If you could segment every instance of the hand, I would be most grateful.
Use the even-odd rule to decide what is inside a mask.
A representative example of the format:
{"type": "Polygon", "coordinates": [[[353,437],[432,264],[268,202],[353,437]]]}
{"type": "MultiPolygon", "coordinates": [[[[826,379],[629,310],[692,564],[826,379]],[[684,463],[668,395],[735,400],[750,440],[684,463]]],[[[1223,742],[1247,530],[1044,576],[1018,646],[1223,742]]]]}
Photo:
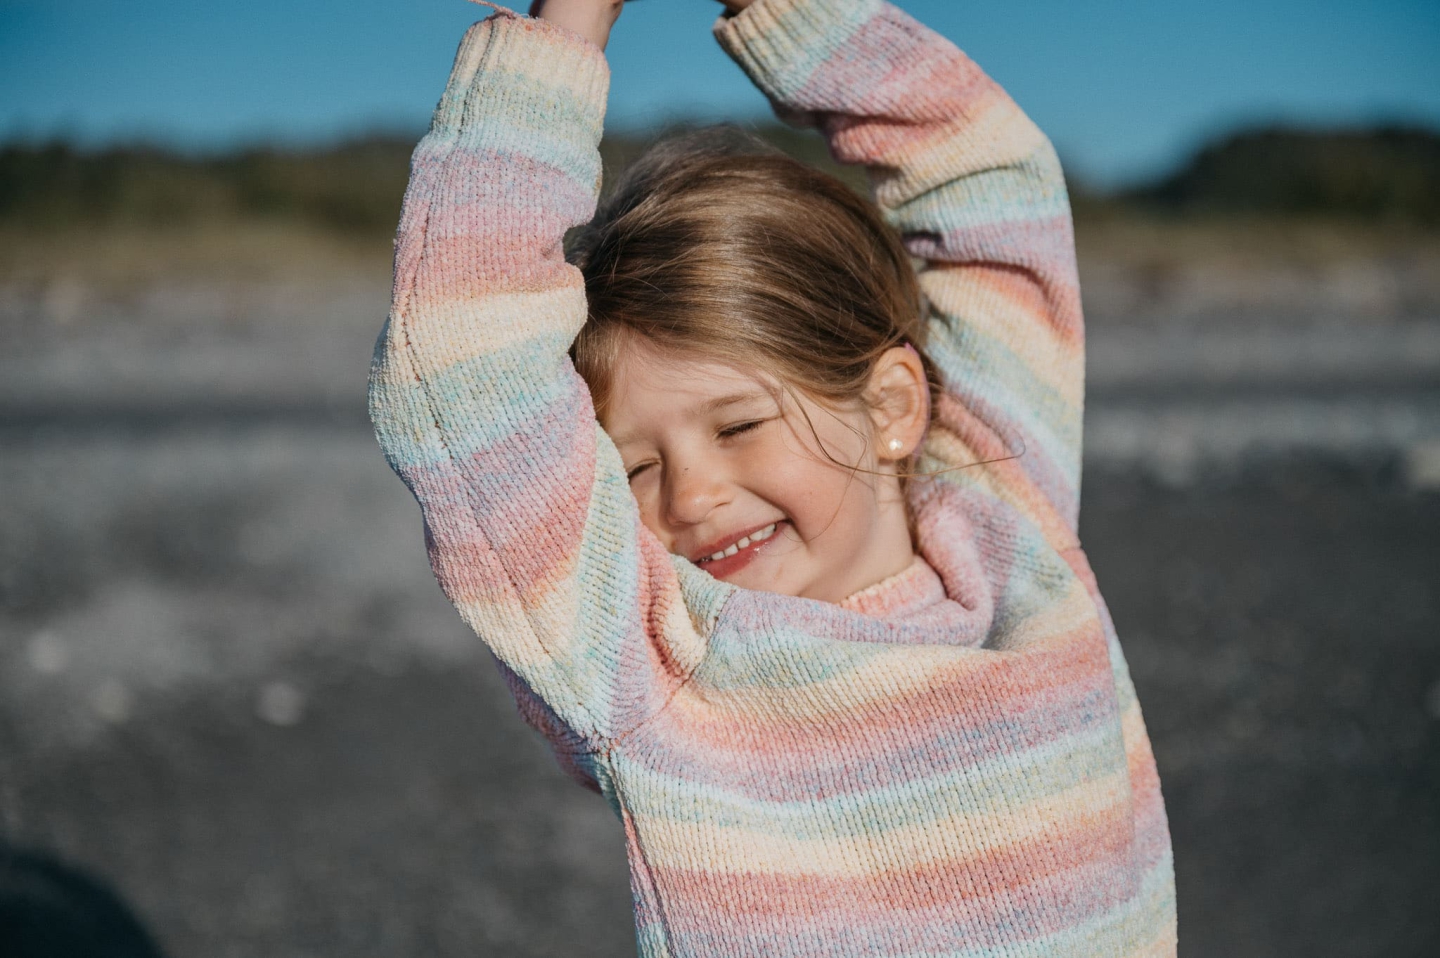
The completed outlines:
{"type": "Polygon", "coordinates": [[[530,10],[530,16],[545,19],[581,35],[603,50],[607,43],[611,28],[620,15],[623,7],[623,0],[533,0],[530,10]]]}
{"type": "Polygon", "coordinates": [[[751,5],[755,0],[719,0],[727,9],[728,13],[731,15],[737,14],[751,5]]]}

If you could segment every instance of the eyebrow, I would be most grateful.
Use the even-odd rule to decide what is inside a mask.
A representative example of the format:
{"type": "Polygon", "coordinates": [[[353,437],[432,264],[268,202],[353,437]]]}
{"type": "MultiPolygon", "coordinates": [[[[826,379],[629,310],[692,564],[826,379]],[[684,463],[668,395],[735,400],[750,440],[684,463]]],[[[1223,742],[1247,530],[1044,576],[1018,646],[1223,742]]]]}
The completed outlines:
{"type": "Polygon", "coordinates": [[[745,392],[732,394],[715,398],[707,401],[700,406],[697,411],[704,413],[712,413],[730,406],[757,399],[770,398],[767,394],[761,391],[751,390],[745,392]]]}

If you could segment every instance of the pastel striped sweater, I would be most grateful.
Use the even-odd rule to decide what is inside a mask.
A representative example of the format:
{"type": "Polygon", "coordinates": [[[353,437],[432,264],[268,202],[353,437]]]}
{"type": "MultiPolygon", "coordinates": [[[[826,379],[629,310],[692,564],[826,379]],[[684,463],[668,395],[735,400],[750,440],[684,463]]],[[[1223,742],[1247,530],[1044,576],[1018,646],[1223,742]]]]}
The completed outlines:
{"type": "Polygon", "coordinates": [[[939,474],[910,488],[924,563],[839,605],[733,588],[664,549],[641,523],[619,458],[566,354],[587,313],[580,274],[563,260],[562,235],[595,212],[608,71],[601,51],[557,26],[502,11],[468,30],[429,133],[418,146],[397,240],[393,307],[372,366],[371,411],[385,455],[421,503],[432,567],[444,591],[500,662],[527,719],[547,734],[568,771],[604,794],[624,825],[642,956],[1170,956],[1176,949],[1171,847],[1152,752],[1119,645],[1076,535],[1083,379],[1083,333],[1068,203],[1052,147],[1006,95],[952,44],[882,0],[763,0],[715,26],[717,39],[789,121],[819,126],[838,159],[870,168],[877,202],[918,259],[931,314],[930,349],[946,380],[920,465],[939,474]]]}

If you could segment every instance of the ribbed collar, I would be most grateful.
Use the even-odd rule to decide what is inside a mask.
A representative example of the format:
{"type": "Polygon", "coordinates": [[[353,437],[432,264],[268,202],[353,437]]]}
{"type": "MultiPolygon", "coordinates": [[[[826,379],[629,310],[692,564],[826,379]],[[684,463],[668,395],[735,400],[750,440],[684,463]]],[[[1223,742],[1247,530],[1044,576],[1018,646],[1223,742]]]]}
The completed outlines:
{"type": "Polygon", "coordinates": [[[929,610],[947,598],[943,582],[938,574],[918,553],[910,565],[902,571],[849,596],[840,603],[842,608],[876,618],[901,622],[929,610]]]}

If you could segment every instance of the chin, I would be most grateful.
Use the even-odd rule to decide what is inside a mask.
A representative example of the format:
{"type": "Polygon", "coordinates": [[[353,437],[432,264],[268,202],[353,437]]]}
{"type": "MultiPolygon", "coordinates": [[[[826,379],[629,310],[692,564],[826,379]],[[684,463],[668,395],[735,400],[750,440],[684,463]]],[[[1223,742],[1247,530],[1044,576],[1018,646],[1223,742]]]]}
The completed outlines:
{"type": "Polygon", "coordinates": [[[786,595],[797,595],[800,593],[787,585],[785,578],[775,567],[766,568],[760,563],[753,563],[748,567],[721,579],[728,584],[751,590],[786,595]]]}

